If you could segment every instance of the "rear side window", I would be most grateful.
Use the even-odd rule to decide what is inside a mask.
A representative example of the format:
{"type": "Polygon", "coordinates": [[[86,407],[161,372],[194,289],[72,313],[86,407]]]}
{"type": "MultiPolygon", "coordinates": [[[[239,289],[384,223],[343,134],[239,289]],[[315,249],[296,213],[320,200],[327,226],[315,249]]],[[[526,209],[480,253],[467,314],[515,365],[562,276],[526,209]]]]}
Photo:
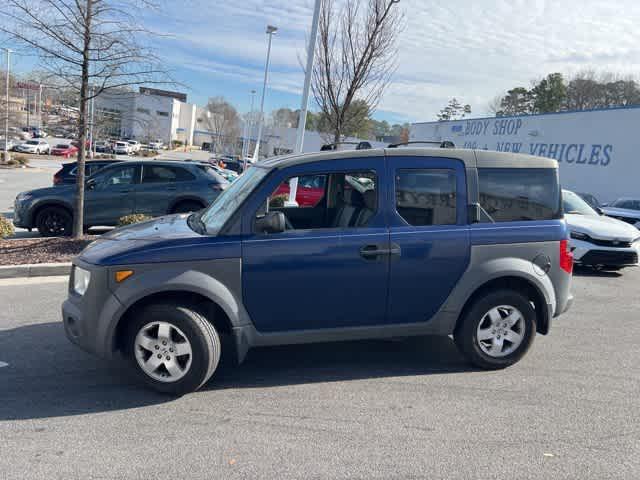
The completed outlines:
{"type": "Polygon", "coordinates": [[[195,179],[194,175],[189,172],[185,169],[177,167],[161,166],[158,165],[154,166],[145,166],[143,168],[143,183],[162,183],[180,181],[190,181],[195,179]]]}
{"type": "Polygon", "coordinates": [[[561,205],[557,171],[556,169],[478,169],[479,181],[480,205],[493,221],[500,222],[546,220],[561,218],[561,205]]]}
{"type": "Polygon", "coordinates": [[[448,225],[456,224],[456,176],[455,171],[447,169],[403,169],[396,172],[396,210],[405,221],[413,226],[448,225]]]}

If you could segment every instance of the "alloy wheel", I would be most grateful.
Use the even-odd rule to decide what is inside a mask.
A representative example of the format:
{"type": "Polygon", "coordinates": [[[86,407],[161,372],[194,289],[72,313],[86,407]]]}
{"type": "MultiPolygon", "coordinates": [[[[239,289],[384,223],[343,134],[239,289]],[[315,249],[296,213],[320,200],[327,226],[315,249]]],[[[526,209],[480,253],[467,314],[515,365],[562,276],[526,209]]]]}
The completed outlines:
{"type": "Polygon", "coordinates": [[[135,338],[134,344],[136,361],[144,373],[155,380],[162,382],[175,382],[183,378],[189,370],[192,360],[192,348],[187,336],[178,328],[169,322],[156,321],[147,324],[141,328],[135,338]]]}
{"type": "Polygon", "coordinates": [[[484,315],[478,325],[477,330],[477,339],[479,347],[485,354],[495,358],[505,357],[517,350],[524,340],[526,326],[523,314],[515,307],[508,305],[501,305],[493,308],[484,315]]]}

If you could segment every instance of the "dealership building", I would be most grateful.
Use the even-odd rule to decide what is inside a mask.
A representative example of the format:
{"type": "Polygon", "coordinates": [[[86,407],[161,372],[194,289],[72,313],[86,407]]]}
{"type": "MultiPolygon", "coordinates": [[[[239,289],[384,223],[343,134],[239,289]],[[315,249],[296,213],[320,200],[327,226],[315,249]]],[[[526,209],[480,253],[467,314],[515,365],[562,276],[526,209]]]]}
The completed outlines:
{"type": "Polygon", "coordinates": [[[457,147],[522,153],[553,158],[559,162],[561,183],[564,187],[575,191],[594,194],[601,202],[609,202],[621,197],[640,197],[640,138],[635,129],[640,126],[640,106],[529,115],[466,119],[450,121],[416,123],[411,126],[410,141],[452,141],[457,147]]]}
{"type": "Polygon", "coordinates": [[[210,122],[210,112],[203,108],[187,102],[187,95],[183,93],[141,87],[138,92],[121,91],[115,92],[105,92],[96,99],[96,111],[104,121],[98,123],[98,128],[102,130],[97,133],[96,137],[108,136],[137,139],[144,142],[158,139],[168,144],[174,141],[180,141],[188,145],[200,146],[203,142],[211,142],[212,134],[208,126],[210,122]]]}

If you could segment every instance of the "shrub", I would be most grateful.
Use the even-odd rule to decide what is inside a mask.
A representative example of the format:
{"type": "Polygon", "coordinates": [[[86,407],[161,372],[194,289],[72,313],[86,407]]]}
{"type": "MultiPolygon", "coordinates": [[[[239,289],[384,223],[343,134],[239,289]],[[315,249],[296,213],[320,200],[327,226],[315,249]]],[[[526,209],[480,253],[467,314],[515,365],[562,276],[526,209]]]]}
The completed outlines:
{"type": "Polygon", "coordinates": [[[0,215],[0,238],[5,238],[13,235],[15,231],[12,222],[4,217],[5,216],[0,215]]]}
{"type": "Polygon", "coordinates": [[[287,195],[281,194],[283,195],[277,195],[275,196],[270,198],[270,200],[269,204],[270,208],[282,208],[285,206],[285,202],[288,200],[289,196],[287,195]]]}
{"type": "Polygon", "coordinates": [[[172,142],[173,148],[177,148],[183,146],[184,144],[184,142],[179,140],[175,140],[172,142]]]}
{"type": "Polygon", "coordinates": [[[146,221],[152,219],[152,217],[147,215],[141,214],[130,214],[132,215],[127,215],[120,218],[119,217],[118,226],[123,226],[130,225],[146,221]]]}
{"type": "Polygon", "coordinates": [[[29,159],[27,156],[23,155],[14,155],[13,158],[18,164],[22,165],[26,165],[29,163],[29,159]]]}
{"type": "Polygon", "coordinates": [[[16,159],[12,158],[11,159],[7,161],[7,165],[10,166],[14,167],[20,164],[18,162],[16,159]]]}

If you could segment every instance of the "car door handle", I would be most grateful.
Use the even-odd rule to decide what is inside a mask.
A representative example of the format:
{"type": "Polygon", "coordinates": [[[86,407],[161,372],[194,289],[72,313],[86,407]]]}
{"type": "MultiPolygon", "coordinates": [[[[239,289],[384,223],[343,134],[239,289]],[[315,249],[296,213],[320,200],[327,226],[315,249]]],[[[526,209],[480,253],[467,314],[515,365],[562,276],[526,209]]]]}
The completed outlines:
{"type": "Polygon", "coordinates": [[[177,189],[178,188],[174,186],[172,187],[167,187],[167,190],[170,191],[176,191],[177,189]]]}
{"type": "Polygon", "coordinates": [[[127,190],[120,190],[119,193],[131,193],[131,190],[129,189],[125,189],[127,190]]]}
{"type": "Polygon", "coordinates": [[[388,255],[401,255],[401,250],[399,246],[393,243],[390,249],[379,248],[377,245],[369,245],[365,246],[360,249],[360,254],[363,258],[368,259],[375,258],[379,256],[388,255]]]}

